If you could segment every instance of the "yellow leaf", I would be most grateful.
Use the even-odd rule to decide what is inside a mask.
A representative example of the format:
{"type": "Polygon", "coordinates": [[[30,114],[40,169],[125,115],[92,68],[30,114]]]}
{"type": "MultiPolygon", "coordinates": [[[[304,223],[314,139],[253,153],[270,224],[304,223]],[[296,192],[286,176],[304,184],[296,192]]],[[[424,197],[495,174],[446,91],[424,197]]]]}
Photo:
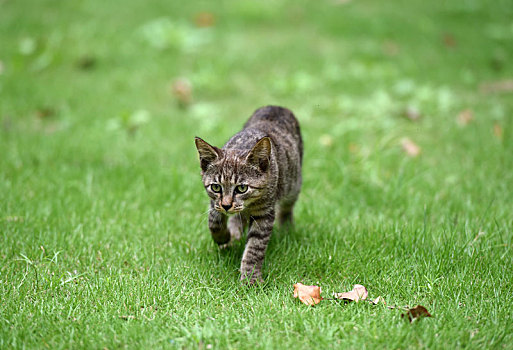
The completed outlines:
{"type": "Polygon", "coordinates": [[[403,138],[401,141],[401,145],[403,150],[407,155],[411,157],[415,157],[419,155],[421,152],[421,148],[409,138],[403,138]]]}
{"type": "Polygon", "coordinates": [[[344,300],[349,301],[353,301],[357,302],[360,300],[364,300],[367,298],[368,294],[367,290],[363,285],[355,284],[352,291],[340,293],[335,293],[334,296],[335,298],[344,300]]]}
{"type": "Polygon", "coordinates": [[[322,289],[318,286],[308,286],[301,283],[296,283],[298,284],[294,284],[294,298],[299,298],[300,301],[307,305],[311,305],[312,306],[319,303],[323,299],[320,295],[322,289]]]}

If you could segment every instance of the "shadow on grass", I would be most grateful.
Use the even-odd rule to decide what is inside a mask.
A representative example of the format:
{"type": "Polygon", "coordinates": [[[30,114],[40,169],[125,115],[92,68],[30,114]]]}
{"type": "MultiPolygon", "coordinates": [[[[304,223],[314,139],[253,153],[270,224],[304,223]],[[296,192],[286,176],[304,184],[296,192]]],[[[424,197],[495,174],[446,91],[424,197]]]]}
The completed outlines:
{"type": "MultiPolygon", "coordinates": [[[[316,266],[321,266],[324,258],[320,251],[325,246],[324,242],[318,242],[312,246],[307,244],[310,230],[307,226],[296,225],[292,227],[283,227],[275,226],[266,253],[263,269],[264,284],[255,287],[258,289],[263,288],[272,288],[277,284],[290,283],[290,274],[295,274],[294,271],[303,272],[305,267],[301,267],[302,259],[308,259],[311,265],[316,266]]],[[[247,233],[245,233],[242,238],[231,246],[220,250],[214,242],[208,242],[209,247],[206,259],[213,259],[209,261],[204,262],[210,264],[210,268],[214,278],[218,280],[229,280],[236,284],[240,284],[239,279],[239,269],[246,242],[247,233]]]]}

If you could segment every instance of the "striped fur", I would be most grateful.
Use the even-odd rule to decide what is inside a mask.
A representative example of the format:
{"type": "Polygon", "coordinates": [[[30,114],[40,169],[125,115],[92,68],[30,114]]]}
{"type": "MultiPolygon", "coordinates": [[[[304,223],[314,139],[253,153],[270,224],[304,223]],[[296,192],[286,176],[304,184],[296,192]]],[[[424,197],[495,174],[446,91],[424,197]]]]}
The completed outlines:
{"type": "Polygon", "coordinates": [[[298,122],[291,111],[285,108],[274,106],[267,106],[257,110],[246,123],[241,131],[233,136],[222,149],[212,146],[200,138],[196,138],[196,146],[199,152],[203,183],[210,199],[209,227],[213,240],[220,245],[225,245],[234,240],[238,240],[247,227],[247,240],[240,268],[241,280],[251,283],[261,280],[261,270],[266,250],[272,231],[275,218],[282,224],[293,224],[293,207],[299,195],[302,180],[301,171],[303,152],[303,145],[298,122]]]}

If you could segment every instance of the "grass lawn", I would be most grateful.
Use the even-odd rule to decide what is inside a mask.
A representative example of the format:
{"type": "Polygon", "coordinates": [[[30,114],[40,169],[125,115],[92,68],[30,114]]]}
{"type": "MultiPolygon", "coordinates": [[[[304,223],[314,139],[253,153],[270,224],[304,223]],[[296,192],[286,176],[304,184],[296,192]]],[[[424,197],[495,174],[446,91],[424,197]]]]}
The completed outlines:
{"type": "Polygon", "coordinates": [[[513,250],[513,7],[510,0],[426,1],[270,1],[114,1],[0,0],[0,348],[191,348],[206,349],[315,348],[440,348],[513,349],[513,250]],[[301,124],[305,143],[304,186],[295,211],[296,225],[292,231],[274,230],[264,266],[265,285],[249,288],[241,286],[237,275],[244,243],[220,252],[210,238],[207,226],[207,197],[201,184],[194,135],[220,146],[239,129],[255,108],[269,104],[283,105],[294,111],[301,124]],[[325,301],[312,308],[291,297],[294,283],[321,285],[325,297],[363,283],[372,297],[382,296],[389,305],[424,305],[435,317],[408,324],[398,311],[379,305],[325,301]],[[178,79],[186,79],[192,88],[192,103],[183,108],[172,89],[178,79]],[[420,147],[409,156],[405,139],[420,147]]]}

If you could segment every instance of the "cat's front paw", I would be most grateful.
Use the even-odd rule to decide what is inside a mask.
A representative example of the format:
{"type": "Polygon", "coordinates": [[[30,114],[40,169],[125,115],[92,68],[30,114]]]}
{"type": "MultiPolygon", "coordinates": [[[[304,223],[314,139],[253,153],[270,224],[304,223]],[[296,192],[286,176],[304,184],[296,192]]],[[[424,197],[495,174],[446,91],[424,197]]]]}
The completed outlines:
{"type": "Polygon", "coordinates": [[[222,250],[229,248],[233,246],[233,240],[230,240],[229,242],[222,244],[218,244],[219,249],[222,250]]]}
{"type": "Polygon", "coordinates": [[[218,245],[220,249],[224,249],[232,247],[241,240],[241,236],[240,231],[236,231],[234,232],[230,231],[230,240],[226,243],[218,244],[218,245]]]}
{"type": "Polygon", "coordinates": [[[224,231],[212,232],[211,231],[212,238],[216,244],[217,243],[219,246],[224,245],[230,243],[231,239],[231,238],[230,234],[228,230],[222,230],[224,231]]]}

